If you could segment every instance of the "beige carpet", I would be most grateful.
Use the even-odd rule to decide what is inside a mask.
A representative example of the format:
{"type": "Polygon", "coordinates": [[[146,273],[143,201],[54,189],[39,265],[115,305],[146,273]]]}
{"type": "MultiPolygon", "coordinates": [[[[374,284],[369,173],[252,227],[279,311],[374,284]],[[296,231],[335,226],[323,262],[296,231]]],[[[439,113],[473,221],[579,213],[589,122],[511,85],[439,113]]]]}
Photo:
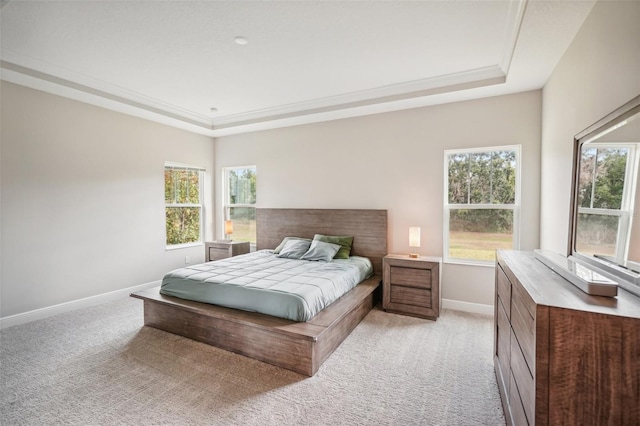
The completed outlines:
{"type": "Polygon", "coordinates": [[[324,364],[316,375],[310,378],[161,331],[142,326],[142,301],[127,298],[106,304],[3,330],[0,335],[0,423],[6,425],[281,425],[504,425],[504,420],[492,364],[492,318],[446,310],[437,322],[390,314],[375,308],[324,364]]]}

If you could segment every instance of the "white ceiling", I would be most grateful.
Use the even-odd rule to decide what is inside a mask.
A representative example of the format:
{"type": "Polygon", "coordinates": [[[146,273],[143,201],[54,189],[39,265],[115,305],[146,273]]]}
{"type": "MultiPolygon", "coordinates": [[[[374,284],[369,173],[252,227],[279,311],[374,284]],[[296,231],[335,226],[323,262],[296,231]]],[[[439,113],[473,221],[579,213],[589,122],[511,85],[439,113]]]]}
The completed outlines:
{"type": "Polygon", "coordinates": [[[348,117],[537,89],[542,87],[593,6],[594,1],[519,0],[375,1],[28,1],[1,1],[1,79],[214,136],[348,117]],[[249,44],[239,45],[233,41],[238,35],[247,38],[249,44]]]}

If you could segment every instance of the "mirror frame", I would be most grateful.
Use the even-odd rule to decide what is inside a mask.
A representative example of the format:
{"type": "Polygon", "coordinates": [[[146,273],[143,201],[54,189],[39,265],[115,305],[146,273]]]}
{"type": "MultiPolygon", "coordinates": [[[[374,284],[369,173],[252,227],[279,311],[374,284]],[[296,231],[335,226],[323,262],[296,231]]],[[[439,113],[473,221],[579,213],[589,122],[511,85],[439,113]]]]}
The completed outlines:
{"type": "Polygon", "coordinates": [[[604,269],[612,275],[616,277],[634,284],[631,288],[620,283],[622,287],[635,294],[640,296],[640,287],[638,287],[638,277],[624,272],[622,268],[612,265],[605,265],[606,262],[598,260],[594,257],[585,255],[580,253],[575,250],[575,243],[577,223],[578,208],[577,204],[578,196],[578,184],[580,169],[581,148],[584,143],[589,142],[595,137],[606,131],[611,131],[617,125],[630,117],[640,113],[640,94],[614,111],[579,133],[574,137],[573,154],[573,162],[569,226],[568,249],[567,254],[586,261],[604,269]]]}

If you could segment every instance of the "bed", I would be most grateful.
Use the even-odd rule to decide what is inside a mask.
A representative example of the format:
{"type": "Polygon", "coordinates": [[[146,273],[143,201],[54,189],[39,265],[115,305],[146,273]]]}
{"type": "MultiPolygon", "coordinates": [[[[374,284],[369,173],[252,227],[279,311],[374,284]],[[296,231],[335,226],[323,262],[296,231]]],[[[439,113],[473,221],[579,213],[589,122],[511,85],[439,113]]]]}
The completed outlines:
{"type": "Polygon", "coordinates": [[[299,322],[263,314],[203,303],[160,294],[158,287],[134,293],[130,296],[144,300],[144,321],[146,325],[199,341],[309,376],[313,376],[321,365],[342,342],[374,306],[381,280],[382,258],[387,254],[387,210],[279,209],[256,209],[257,250],[273,249],[287,236],[311,238],[316,234],[333,235],[350,235],[354,237],[351,255],[369,258],[373,267],[374,275],[363,281],[306,322],[299,322]]]}

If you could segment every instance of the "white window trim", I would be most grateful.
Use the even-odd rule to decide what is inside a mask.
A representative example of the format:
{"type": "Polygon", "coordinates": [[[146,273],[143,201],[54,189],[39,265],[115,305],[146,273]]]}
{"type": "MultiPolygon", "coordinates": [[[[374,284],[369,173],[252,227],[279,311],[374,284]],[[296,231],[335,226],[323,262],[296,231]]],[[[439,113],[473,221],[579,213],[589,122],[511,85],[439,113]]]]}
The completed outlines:
{"type": "Polygon", "coordinates": [[[495,267],[495,261],[485,261],[472,259],[452,258],[448,256],[449,242],[449,216],[451,210],[466,209],[506,209],[513,210],[513,234],[512,249],[517,250],[520,248],[520,218],[521,196],[521,145],[508,145],[504,146],[498,146],[449,150],[445,150],[443,158],[444,165],[443,194],[443,263],[493,267],[495,267]],[[483,152],[506,151],[511,150],[515,151],[516,157],[516,176],[515,197],[514,204],[449,204],[448,201],[448,158],[450,154],[466,153],[464,154],[483,152]]]}
{"type": "Polygon", "coordinates": [[[200,211],[200,222],[199,227],[200,231],[199,236],[199,240],[195,242],[168,245],[167,242],[166,225],[164,228],[165,251],[201,246],[204,246],[204,217],[205,213],[204,200],[204,175],[206,168],[202,166],[198,166],[181,163],[171,162],[164,162],[163,175],[164,178],[164,170],[168,169],[181,170],[191,170],[199,172],[199,204],[189,204],[179,203],[167,204],[165,199],[164,207],[165,209],[165,218],[166,216],[166,207],[199,207],[200,211]]]}

